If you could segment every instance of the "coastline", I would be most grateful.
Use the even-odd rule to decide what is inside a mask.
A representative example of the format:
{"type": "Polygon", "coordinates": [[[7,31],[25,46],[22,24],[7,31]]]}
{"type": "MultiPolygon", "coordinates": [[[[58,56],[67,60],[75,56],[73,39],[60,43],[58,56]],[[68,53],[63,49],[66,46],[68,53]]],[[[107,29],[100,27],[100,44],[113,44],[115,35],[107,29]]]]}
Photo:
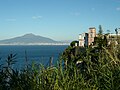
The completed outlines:
{"type": "Polygon", "coordinates": [[[24,45],[22,46],[27,45],[57,45],[55,46],[60,45],[70,45],[70,43],[11,43],[9,44],[0,44],[0,46],[4,46],[2,45],[7,46],[8,46],[21,45],[21,46],[24,45]]]}

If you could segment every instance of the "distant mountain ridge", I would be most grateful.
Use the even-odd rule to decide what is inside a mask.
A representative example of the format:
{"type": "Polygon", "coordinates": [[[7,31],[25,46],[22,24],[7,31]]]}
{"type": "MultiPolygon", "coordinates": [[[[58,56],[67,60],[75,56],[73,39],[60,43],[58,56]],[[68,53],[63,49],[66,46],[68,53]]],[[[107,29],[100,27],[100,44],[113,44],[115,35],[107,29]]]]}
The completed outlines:
{"type": "Polygon", "coordinates": [[[40,44],[43,43],[41,44],[48,43],[61,43],[63,42],[56,41],[46,37],[38,36],[40,35],[35,35],[31,33],[27,34],[26,34],[22,36],[9,39],[1,40],[0,39],[0,44],[40,44]]]}

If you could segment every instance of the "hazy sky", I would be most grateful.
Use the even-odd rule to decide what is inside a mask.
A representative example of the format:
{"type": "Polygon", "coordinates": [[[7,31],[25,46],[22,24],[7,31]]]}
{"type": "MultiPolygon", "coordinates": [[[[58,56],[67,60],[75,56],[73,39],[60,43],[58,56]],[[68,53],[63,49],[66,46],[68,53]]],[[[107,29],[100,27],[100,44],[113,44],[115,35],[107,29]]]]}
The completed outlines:
{"type": "Polygon", "coordinates": [[[10,38],[23,35],[27,33],[31,33],[51,38],[55,40],[77,40],[80,33],[87,32],[89,27],[96,27],[97,31],[99,25],[102,25],[105,33],[108,29],[112,32],[114,32],[114,29],[120,27],[120,0],[0,0],[0,40],[3,39],[10,38]]]}

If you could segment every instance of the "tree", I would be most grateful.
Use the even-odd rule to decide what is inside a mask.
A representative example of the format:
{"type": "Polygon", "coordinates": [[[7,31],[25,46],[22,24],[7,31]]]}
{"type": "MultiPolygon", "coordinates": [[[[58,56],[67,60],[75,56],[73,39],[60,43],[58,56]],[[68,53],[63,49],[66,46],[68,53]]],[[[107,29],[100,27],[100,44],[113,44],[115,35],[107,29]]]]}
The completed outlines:
{"type": "Polygon", "coordinates": [[[72,41],[70,44],[71,47],[74,47],[77,42],[77,46],[79,42],[77,41],[72,41]]]}
{"type": "Polygon", "coordinates": [[[102,35],[103,34],[103,30],[101,25],[99,25],[99,30],[98,35],[102,35]]]}
{"type": "Polygon", "coordinates": [[[118,29],[117,28],[115,30],[117,36],[118,32],[118,29]]]}

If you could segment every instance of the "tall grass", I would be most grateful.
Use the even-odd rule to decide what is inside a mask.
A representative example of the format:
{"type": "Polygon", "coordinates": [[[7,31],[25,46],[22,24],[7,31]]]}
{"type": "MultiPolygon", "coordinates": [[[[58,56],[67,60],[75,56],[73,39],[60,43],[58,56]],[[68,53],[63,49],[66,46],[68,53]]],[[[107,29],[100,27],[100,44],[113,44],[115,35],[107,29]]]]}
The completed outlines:
{"type": "Polygon", "coordinates": [[[115,49],[110,52],[109,49],[102,47],[102,48],[101,52],[92,53],[90,49],[87,50],[85,56],[79,57],[78,60],[82,60],[82,63],[79,64],[79,68],[76,64],[76,63],[71,62],[67,67],[63,66],[62,61],[63,63],[63,57],[60,57],[59,61],[57,66],[54,66],[46,67],[40,64],[36,65],[37,64],[33,63],[26,68],[24,68],[21,70],[14,70],[12,67],[13,63],[14,65],[14,60],[16,55],[10,54],[7,59],[6,64],[7,62],[6,66],[1,65],[0,68],[0,90],[120,90],[120,59],[118,53],[118,48],[115,49]],[[96,60],[96,62],[92,61],[95,60],[96,60]],[[97,59],[96,57],[95,55],[97,55],[97,59]]]}

